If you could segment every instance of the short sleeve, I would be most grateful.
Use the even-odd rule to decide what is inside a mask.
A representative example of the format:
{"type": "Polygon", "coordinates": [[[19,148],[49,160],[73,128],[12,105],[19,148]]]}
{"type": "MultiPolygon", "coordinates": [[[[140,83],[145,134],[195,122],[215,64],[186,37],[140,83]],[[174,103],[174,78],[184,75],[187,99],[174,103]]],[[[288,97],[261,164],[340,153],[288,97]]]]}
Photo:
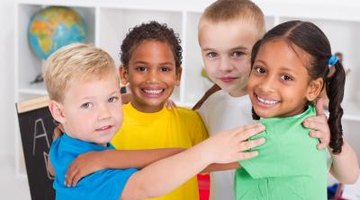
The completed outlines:
{"type": "Polygon", "coordinates": [[[280,133],[274,129],[267,130],[260,134],[256,135],[253,139],[260,137],[265,137],[265,144],[253,149],[258,151],[259,155],[256,157],[251,159],[239,161],[240,165],[254,178],[277,177],[292,176],[303,175],[309,170],[307,166],[314,165],[311,163],[317,163],[324,160],[325,151],[320,151],[316,149],[316,144],[319,142],[314,138],[312,138],[308,135],[309,131],[299,126],[297,127],[290,127],[288,131],[281,131],[280,133]]]}
{"type": "Polygon", "coordinates": [[[188,126],[190,130],[189,129],[191,136],[192,144],[195,145],[201,142],[209,137],[208,134],[207,130],[199,114],[200,113],[194,112],[196,111],[191,111],[191,114],[189,119],[188,120],[189,126],[188,126]]]}
{"type": "Polygon", "coordinates": [[[138,170],[130,167],[129,169],[122,170],[116,169],[117,170],[108,169],[102,170],[94,173],[80,180],[75,187],[70,187],[62,186],[57,188],[56,199],[62,200],[71,199],[81,199],[94,200],[103,199],[112,200],[116,200],[120,199],[123,190],[130,176],[138,170]]]}

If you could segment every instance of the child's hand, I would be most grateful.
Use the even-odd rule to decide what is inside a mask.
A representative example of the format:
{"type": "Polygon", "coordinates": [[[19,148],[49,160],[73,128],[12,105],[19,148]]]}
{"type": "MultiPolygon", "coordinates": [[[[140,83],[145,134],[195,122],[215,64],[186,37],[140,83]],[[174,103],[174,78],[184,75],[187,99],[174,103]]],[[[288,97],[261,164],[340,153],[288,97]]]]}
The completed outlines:
{"type": "MultiPolygon", "coordinates": [[[[63,134],[64,130],[62,125],[60,124],[56,127],[55,128],[53,132],[52,140],[54,141],[55,140],[63,134]]],[[[50,159],[48,159],[47,164],[47,169],[49,173],[51,176],[55,176],[55,171],[53,167],[51,161],[50,163],[50,159]]]]}
{"type": "Polygon", "coordinates": [[[55,140],[63,134],[64,130],[63,126],[60,124],[56,127],[55,128],[53,132],[53,139],[52,137],[53,141],[55,140]]]}
{"type": "Polygon", "coordinates": [[[202,105],[209,97],[210,96],[214,93],[222,89],[216,84],[214,84],[211,88],[207,90],[201,99],[193,106],[192,110],[198,110],[202,105]]]}
{"type": "Polygon", "coordinates": [[[247,140],[252,136],[261,132],[266,128],[260,124],[251,124],[253,125],[248,125],[240,128],[234,129],[217,134],[209,138],[208,140],[204,141],[209,143],[207,151],[205,156],[211,157],[211,163],[228,163],[237,161],[247,159],[254,157],[258,155],[258,151],[247,151],[264,143],[266,139],[261,138],[254,140],[247,140]]]}
{"type": "Polygon", "coordinates": [[[176,102],[174,102],[170,99],[168,99],[165,104],[166,108],[170,110],[173,108],[176,108],[177,107],[175,103],[176,102]]]}
{"type": "Polygon", "coordinates": [[[101,163],[98,157],[99,152],[93,151],[95,152],[90,152],[83,154],[79,155],[70,165],[65,176],[65,185],[69,187],[72,186],[76,186],[76,185],[80,179],[90,174],[102,169],[101,163]]]}
{"type": "Polygon", "coordinates": [[[304,120],[303,125],[308,128],[312,129],[311,133],[310,131],[310,136],[314,137],[319,139],[320,143],[317,146],[318,149],[322,149],[327,147],[329,145],[330,139],[330,132],[328,124],[326,115],[324,113],[323,104],[323,100],[319,99],[316,103],[317,116],[312,117],[308,117],[308,118],[304,120]]]}
{"type": "Polygon", "coordinates": [[[121,93],[121,96],[122,104],[126,104],[130,102],[131,101],[133,96],[132,95],[131,93],[121,93]]]}

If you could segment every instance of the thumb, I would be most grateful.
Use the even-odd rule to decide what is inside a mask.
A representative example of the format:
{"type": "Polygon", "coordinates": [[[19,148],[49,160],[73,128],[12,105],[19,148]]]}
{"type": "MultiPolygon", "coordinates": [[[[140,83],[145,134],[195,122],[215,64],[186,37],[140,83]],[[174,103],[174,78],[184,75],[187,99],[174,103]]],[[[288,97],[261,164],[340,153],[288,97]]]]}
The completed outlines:
{"type": "Polygon", "coordinates": [[[319,98],[316,103],[316,106],[317,116],[324,115],[324,106],[323,108],[324,103],[322,98],[319,98]]]}

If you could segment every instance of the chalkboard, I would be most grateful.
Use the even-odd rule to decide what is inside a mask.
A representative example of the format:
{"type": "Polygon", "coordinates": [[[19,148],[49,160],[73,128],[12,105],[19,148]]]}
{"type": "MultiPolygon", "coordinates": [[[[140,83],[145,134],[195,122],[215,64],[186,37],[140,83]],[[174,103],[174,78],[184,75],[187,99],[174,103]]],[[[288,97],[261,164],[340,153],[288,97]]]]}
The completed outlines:
{"type": "Polygon", "coordinates": [[[52,117],[48,108],[48,97],[42,97],[22,102],[16,103],[20,131],[25,162],[29,186],[32,200],[51,200],[55,199],[55,193],[52,187],[54,177],[52,177],[48,171],[47,164],[49,150],[52,139],[53,130],[56,126],[56,122],[52,117]]]}

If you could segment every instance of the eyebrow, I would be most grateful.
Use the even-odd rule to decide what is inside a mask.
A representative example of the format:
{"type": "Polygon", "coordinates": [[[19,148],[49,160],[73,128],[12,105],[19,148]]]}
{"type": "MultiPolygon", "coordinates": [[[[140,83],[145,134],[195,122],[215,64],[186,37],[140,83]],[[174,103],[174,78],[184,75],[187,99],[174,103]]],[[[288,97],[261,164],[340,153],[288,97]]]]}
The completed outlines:
{"type": "MultiPolygon", "coordinates": [[[[238,47],[231,48],[230,51],[241,50],[250,50],[248,48],[241,46],[236,46],[238,47]]],[[[213,48],[204,48],[203,51],[215,51],[215,49],[213,48]]]]}
{"type": "MultiPolygon", "coordinates": [[[[161,65],[175,65],[176,64],[174,60],[174,62],[166,61],[164,62],[158,63],[161,65]]],[[[133,63],[136,64],[141,64],[148,65],[149,63],[150,62],[141,61],[137,61],[133,63]]]]}

